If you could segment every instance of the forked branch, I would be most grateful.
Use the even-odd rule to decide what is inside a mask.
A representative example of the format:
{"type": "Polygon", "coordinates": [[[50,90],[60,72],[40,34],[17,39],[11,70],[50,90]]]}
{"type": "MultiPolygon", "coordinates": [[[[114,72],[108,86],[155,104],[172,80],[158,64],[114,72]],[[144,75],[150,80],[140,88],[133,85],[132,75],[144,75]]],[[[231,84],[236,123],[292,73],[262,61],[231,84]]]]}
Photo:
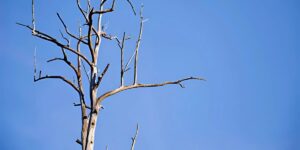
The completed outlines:
{"type": "MultiPolygon", "coordinates": [[[[113,0],[111,7],[112,8],[101,10],[91,12],[94,14],[103,14],[111,12],[115,11],[114,10],[115,4],[115,0],[113,0]]],[[[101,4],[101,6],[102,6],[102,5],[101,4]]]]}
{"type": "Polygon", "coordinates": [[[81,39],[73,34],[69,31],[67,26],[63,20],[59,13],[57,13],[57,15],[60,21],[64,27],[65,32],[71,37],[79,41],[80,41],[85,44],[89,44],[87,42],[82,39],[81,39]]]}
{"type": "Polygon", "coordinates": [[[132,137],[132,141],[131,150],[134,150],[137,136],[139,132],[139,124],[137,124],[136,131],[134,137],[132,137]]]}
{"type": "MultiPolygon", "coordinates": [[[[72,48],[67,45],[65,45],[58,41],[58,40],[47,34],[37,30],[35,30],[35,32],[37,34],[32,35],[42,39],[50,42],[57,45],[59,47],[67,50],[79,56],[84,60],[91,66],[92,66],[91,62],[82,54],[78,52],[72,48]]],[[[27,28],[31,30],[32,32],[33,30],[33,28],[28,25],[25,25],[21,23],[16,23],[16,24],[27,28]]]]}

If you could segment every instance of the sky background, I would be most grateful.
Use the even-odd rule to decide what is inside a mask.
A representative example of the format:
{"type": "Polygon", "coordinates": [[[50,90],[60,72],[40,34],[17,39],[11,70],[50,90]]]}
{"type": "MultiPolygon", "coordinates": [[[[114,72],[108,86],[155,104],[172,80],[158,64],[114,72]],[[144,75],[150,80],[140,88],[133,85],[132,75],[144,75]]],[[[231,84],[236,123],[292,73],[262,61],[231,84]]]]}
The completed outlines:
{"type": "MultiPolygon", "coordinates": [[[[141,124],[135,150],[275,150],[300,150],[300,69],[299,65],[300,55],[300,2],[296,0],[185,0],[131,0],[138,9],[141,3],[145,5],[144,16],[150,20],[145,23],[144,33],[140,50],[139,81],[145,83],[175,80],[183,77],[196,76],[205,77],[207,81],[189,81],[184,83],[187,88],[183,89],[176,85],[152,89],[138,89],[122,93],[109,98],[103,104],[105,109],[101,111],[96,134],[96,150],[104,150],[107,144],[110,150],[130,149],[131,138],[134,134],[136,123],[141,124]]],[[[31,24],[31,0],[6,1],[2,0],[0,4],[1,17],[0,32],[1,55],[0,66],[1,74],[0,82],[1,104],[0,115],[0,150],[52,150],[81,149],[74,141],[80,137],[80,110],[72,105],[78,101],[77,94],[61,81],[50,80],[33,83],[33,58],[34,48],[37,47],[37,66],[46,74],[62,74],[71,79],[72,75],[66,65],[59,63],[46,64],[46,60],[56,56],[61,56],[60,51],[53,45],[32,37],[30,31],[14,24],[18,22],[31,24]]],[[[59,30],[62,26],[54,13],[59,12],[75,34],[81,17],[76,9],[75,0],[56,0],[46,1],[36,0],[36,27],[60,39],[59,30]]],[[[127,60],[133,50],[138,31],[138,17],[134,16],[125,0],[117,0],[115,13],[104,16],[104,22],[108,27],[107,32],[119,36],[125,31],[132,36],[125,49],[127,60]]],[[[101,69],[109,62],[111,67],[104,79],[100,94],[119,86],[119,50],[114,42],[104,41],[99,60],[101,69]]],[[[132,83],[132,69],[126,76],[126,84],[132,83]]]]}

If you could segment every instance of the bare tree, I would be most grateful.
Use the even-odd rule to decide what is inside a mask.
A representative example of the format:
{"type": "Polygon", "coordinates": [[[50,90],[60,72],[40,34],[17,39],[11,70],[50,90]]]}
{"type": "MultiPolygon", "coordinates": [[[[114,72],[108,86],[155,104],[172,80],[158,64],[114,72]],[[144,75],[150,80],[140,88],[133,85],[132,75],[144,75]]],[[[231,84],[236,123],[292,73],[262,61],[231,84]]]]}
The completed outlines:
{"type": "MultiPolygon", "coordinates": [[[[182,82],[189,80],[204,80],[203,78],[191,77],[181,79],[174,81],[168,81],[160,83],[150,84],[145,84],[138,81],[138,63],[139,49],[142,37],[143,29],[145,20],[142,13],[143,7],[142,6],[138,15],[140,24],[139,29],[139,34],[136,43],[135,49],[128,61],[124,64],[124,47],[125,43],[129,38],[124,31],[122,38],[110,35],[105,32],[102,23],[102,19],[103,15],[113,12],[115,7],[115,0],[112,1],[108,8],[104,7],[109,4],[107,0],[100,0],[95,7],[91,5],[90,0],[86,0],[87,7],[85,10],[82,6],[80,0],[76,0],[77,6],[82,16],[84,23],[78,27],[78,34],[71,33],[68,27],[59,13],[57,13],[57,16],[64,28],[64,32],[60,32],[62,37],[65,41],[65,43],[52,36],[36,28],[35,19],[34,0],[32,0],[32,24],[28,25],[16,23],[30,30],[33,36],[56,45],[61,51],[62,57],[53,58],[47,61],[48,62],[60,61],[63,62],[72,69],[75,76],[76,77],[74,82],[61,75],[44,75],[42,71],[38,71],[34,62],[34,82],[46,79],[58,79],[70,86],[76,91],[80,100],[78,104],[74,103],[74,106],[79,106],[81,110],[82,127],[81,128],[81,138],[75,141],[82,146],[82,150],[93,150],[94,148],[95,133],[97,121],[102,102],[107,98],[123,91],[138,88],[157,87],[174,84],[184,88],[182,82]],[[98,59],[102,39],[105,39],[116,42],[120,50],[120,86],[99,96],[97,94],[99,86],[110,66],[109,62],[104,69],[99,68],[98,59]],[[133,83],[129,85],[125,85],[124,78],[124,74],[128,71],[132,61],[133,61],[133,83]],[[84,89],[82,73],[87,76],[88,88],[84,89]],[[69,55],[73,55],[77,58],[75,62],[72,62],[69,55]],[[73,47],[70,43],[70,39],[75,40],[76,43],[73,47]],[[88,55],[86,55],[81,51],[88,51],[88,55]],[[103,71],[98,72],[99,69],[103,71]],[[84,34],[83,31],[87,31],[84,34]]],[[[133,150],[135,145],[139,127],[137,126],[136,132],[132,140],[132,144],[131,149],[133,150]]],[[[134,14],[137,15],[136,11],[131,1],[127,0],[134,14]]]]}

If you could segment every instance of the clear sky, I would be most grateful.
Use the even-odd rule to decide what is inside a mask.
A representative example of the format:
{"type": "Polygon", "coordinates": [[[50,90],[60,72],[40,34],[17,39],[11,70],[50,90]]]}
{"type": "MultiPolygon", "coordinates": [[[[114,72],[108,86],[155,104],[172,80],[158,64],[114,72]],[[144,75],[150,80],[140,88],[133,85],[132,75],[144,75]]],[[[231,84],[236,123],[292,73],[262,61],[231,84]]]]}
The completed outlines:
{"type": "MultiPolygon", "coordinates": [[[[150,20],[145,23],[145,27],[140,54],[140,82],[148,83],[176,79],[192,75],[207,78],[206,82],[201,81],[185,82],[186,89],[175,86],[152,89],[137,89],[113,96],[104,102],[105,109],[101,112],[96,135],[96,150],[104,150],[107,144],[110,150],[129,149],[137,121],[140,125],[140,133],[137,140],[136,150],[300,150],[300,66],[300,2],[296,0],[185,0],[132,0],[136,7],[144,3],[144,16],[150,20]]],[[[55,56],[60,56],[59,49],[52,45],[32,37],[30,31],[16,25],[15,22],[31,24],[31,0],[8,1],[2,0],[0,4],[1,18],[0,30],[1,58],[0,62],[1,78],[0,91],[1,95],[0,150],[52,150],[81,149],[74,141],[80,137],[80,109],[73,107],[73,103],[78,101],[77,95],[70,88],[59,81],[51,80],[33,83],[33,49],[37,46],[37,55],[38,67],[48,74],[61,74],[72,77],[65,65],[59,63],[47,64],[46,60],[55,56]]],[[[75,0],[56,0],[46,1],[36,0],[36,10],[37,28],[57,37],[62,26],[56,16],[59,11],[73,32],[81,19],[75,6],[75,0]]],[[[126,0],[117,0],[115,13],[105,16],[104,21],[108,27],[107,32],[120,36],[125,30],[134,39],[128,42],[126,59],[133,50],[138,31],[138,18],[134,17],[126,0]]],[[[101,51],[100,64],[101,68],[110,61],[111,67],[104,81],[104,87],[98,93],[117,87],[119,82],[119,51],[114,43],[105,41],[101,51]]],[[[131,71],[126,75],[127,83],[131,83],[131,71]]]]}

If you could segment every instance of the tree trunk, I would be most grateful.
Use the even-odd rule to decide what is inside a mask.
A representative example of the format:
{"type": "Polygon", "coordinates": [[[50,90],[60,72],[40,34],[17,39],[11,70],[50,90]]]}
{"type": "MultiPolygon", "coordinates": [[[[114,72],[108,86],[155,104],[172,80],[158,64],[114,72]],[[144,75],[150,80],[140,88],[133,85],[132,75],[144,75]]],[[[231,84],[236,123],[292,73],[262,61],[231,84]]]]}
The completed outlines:
{"type": "MultiPolygon", "coordinates": [[[[97,97],[96,79],[97,77],[97,67],[96,66],[92,67],[90,86],[90,91],[91,109],[89,121],[87,130],[86,143],[86,144],[82,146],[86,148],[83,150],[94,150],[94,146],[95,132],[98,115],[98,113],[100,109],[100,104],[95,104],[97,97]]],[[[97,64],[97,61],[95,61],[94,64],[97,64]]]]}
{"type": "MultiPolygon", "coordinates": [[[[86,140],[87,139],[86,136],[87,138],[88,126],[88,120],[87,116],[83,115],[82,120],[82,125],[81,136],[81,140],[82,150],[85,150],[86,140]]],[[[85,107],[84,110],[85,112],[85,107]]]]}
{"type": "Polygon", "coordinates": [[[100,109],[99,105],[96,105],[93,110],[91,114],[88,130],[87,138],[86,143],[86,149],[84,150],[94,150],[94,145],[95,135],[96,125],[98,117],[99,109],[100,109]]]}

